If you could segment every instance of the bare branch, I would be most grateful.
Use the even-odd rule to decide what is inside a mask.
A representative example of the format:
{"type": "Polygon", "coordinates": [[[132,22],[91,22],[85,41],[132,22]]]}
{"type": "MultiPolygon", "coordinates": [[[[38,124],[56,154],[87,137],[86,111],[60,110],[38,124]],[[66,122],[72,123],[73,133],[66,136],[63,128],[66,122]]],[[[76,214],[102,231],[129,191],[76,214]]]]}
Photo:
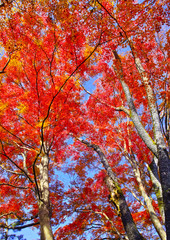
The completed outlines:
{"type": "Polygon", "coordinates": [[[2,128],[7,132],[16,138],[24,145],[32,149],[34,149],[34,148],[30,146],[30,145],[23,142],[21,138],[20,138],[16,135],[11,132],[1,124],[0,125],[1,129],[2,128]]]}
{"type": "Polygon", "coordinates": [[[10,184],[4,183],[0,183],[0,186],[9,186],[14,188],[23,189],[30,189],[27,187],[23,187],[10,184]]]}

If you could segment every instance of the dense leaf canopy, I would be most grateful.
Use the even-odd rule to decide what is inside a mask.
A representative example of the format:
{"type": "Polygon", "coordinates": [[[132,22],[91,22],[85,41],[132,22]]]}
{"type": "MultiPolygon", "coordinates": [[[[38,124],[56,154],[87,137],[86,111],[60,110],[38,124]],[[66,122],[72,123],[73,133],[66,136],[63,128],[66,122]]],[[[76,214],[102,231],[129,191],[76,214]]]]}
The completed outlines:
{"type": "Polygon", "coordinates": [[[170,239],[170,170],[169,153],[170,149],[169,120],[170,116],[168,68],[169,31],[168,24],[168,1],[150,0],[141,1],[125,0],[79,0],[33,0],[29,1],[3,0],[0,4],[0,145],[0,226],[3,239],[10,239],[9,228],[16,231],[32,226],[40,231],[41,240],[62,239],[161,239],[170,239]]]}

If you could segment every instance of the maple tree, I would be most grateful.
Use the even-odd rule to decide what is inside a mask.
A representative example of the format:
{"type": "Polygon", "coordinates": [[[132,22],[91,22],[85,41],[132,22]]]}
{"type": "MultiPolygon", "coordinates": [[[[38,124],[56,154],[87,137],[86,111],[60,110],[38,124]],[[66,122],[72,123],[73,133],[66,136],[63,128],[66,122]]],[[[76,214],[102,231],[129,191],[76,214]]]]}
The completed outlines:
{"type": "Polygon", "coordinates": [[[141,239],[170,239],[170,198],[169,193],[170,176],[169,151],[170,147],[169,136],[168,46],[169,32],[167,25],[167,1],[149,1],[137,2],[129,0],[125,1],[60,1],[4,1],[0,4],[1,18],[1,43],[3,54],[0,61],[1,66],[0,105],[0,140],[1,202],[0,213],[1,219],[0,228],[5,229],[21,229],[27,227],[40,225],[41,239],[74,239],[80,236],[82,240],[87,238],[86,231],[90,232],[93,239],[141,239]],[[66,189],[57,176],[57,170],[76,176],[77,180],[72,182],[70,188],[66,189]],[[95,77],[95,91],[89,92],[85,86],[87,81],[92,82],[95,77]],[[52,226],[65,223],[53,233],[52,226]],[[73,216],[73,220],[69,225],[65,219],[73,216]],[[93,176],[88,175],[91,167],[93,171],[93,176]],[[148,230],[154,227],[153,233],[148,230]],[[137,229],[146,228],[142,232],[137,229]]]}

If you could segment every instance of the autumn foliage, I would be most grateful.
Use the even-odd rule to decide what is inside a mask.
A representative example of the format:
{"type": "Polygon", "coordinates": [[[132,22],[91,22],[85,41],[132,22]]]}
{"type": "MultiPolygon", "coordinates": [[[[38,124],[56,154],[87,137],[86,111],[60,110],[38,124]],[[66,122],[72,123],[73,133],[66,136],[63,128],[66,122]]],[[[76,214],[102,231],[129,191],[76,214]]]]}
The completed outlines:
{"type": "Polygon", "coordinates": [[[12,229],[16,231],[28,227],[37,228],[42,240],[61,239],[163,239],[170,239],[170,175],[169,152],[170,147],[169,132],[170,127],[168,66],[169,54],[168,1],[141,1],[123,0],[117,1],[103,0],[28,1],[3,1],[0,5],[0,46],[0,149],[0,224],[2,239],[11,239],[8,230],[12,229]]]}

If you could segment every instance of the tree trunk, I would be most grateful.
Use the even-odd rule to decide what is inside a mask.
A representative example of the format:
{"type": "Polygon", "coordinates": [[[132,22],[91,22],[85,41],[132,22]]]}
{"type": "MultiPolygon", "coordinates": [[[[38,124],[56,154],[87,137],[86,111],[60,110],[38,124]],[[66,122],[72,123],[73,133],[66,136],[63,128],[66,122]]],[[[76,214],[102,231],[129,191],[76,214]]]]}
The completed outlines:
{"type": "Polygon", "coordinates": [[[42,155],[40,166],[39,164],[40,176],[40,198],[38,203],[39,207],[39,214],[41,233],[41,240],[54,240],[53,234],[52,232],[50,220],[51,216],[51,211],[49,197],[49,181],[48,172],[49,158],[47,154],[46,153],[43,157],[42,155]]]}
{"type": "Polygon", "coordinates": [[[117,178],[113,172],[103,152],[99,146],[94,144],[89,143],[88,141],[77,138],[79,140],[87,146],[94,149],[99,156],[102,164],[108,174],[109,184],[107,180],[107,185],[110,191],[110,196],[111,194],[110,201],[113,203],[121,217],[124,227],[125,230],[129,239],[130,240],[144,240],[143,236],[140,234],[134,222],[130,211],[122,191],[119,185],[117,178]]]}
{"type": "Polygon", "coordinates": [[[138,167],[136,163],[135,165],[137,166],[132,166],[133,168],[133,170],[135,174],[136,179],[139,185],[139,188],[144,199],[146,203],[151,220],[158,234],[162,240],[166,240],[166,233],[163,228],[161,222],[159,220],[153,207],[151,201],[146,192],[142,182],[140,172],[138,167]]]}
{"type": "Polygon", "coordinates": [[[158,173],[158,169],[156,161],[157,158],[155,156],[154,158],[150,165],[147,164],[147,166],[150,176],[153,186],[153,189],[157,198],[159,209],[164,225],[165,223],[165,216],[164,209],[163,198],[162,189],[158,173]]]}
{"type": "Polygon", "coordinates": [[[136,225],[134,222],[130,211],[124,196],[120,188],[117,184],[115,184],[113,180],[108,176],[105,180],[107,186],[110,192],[110,200],[114,206],[116,206],[118,213],[120,216],[129,240],[144,240],[144,239],[137,229],[136,225]]]}
{"type": "Polygon", "coordinates": [[[167,150],[162,148],[159,148],[158,146],[159,163],[158,161],[159,166],[161,183],[162,187],[163,194],[163,198],[165,213],[165,224],[167,236],[167,240],[170,240],[170,162],[167,150]]]}
{"type": "Polygon", "coordinates": [[[40,201],[39,204],[39,217],[40,221],[41,235],[41,240],[54,240],[50,222],[50,211],[48,206],[44,203],[40,201]]]}

